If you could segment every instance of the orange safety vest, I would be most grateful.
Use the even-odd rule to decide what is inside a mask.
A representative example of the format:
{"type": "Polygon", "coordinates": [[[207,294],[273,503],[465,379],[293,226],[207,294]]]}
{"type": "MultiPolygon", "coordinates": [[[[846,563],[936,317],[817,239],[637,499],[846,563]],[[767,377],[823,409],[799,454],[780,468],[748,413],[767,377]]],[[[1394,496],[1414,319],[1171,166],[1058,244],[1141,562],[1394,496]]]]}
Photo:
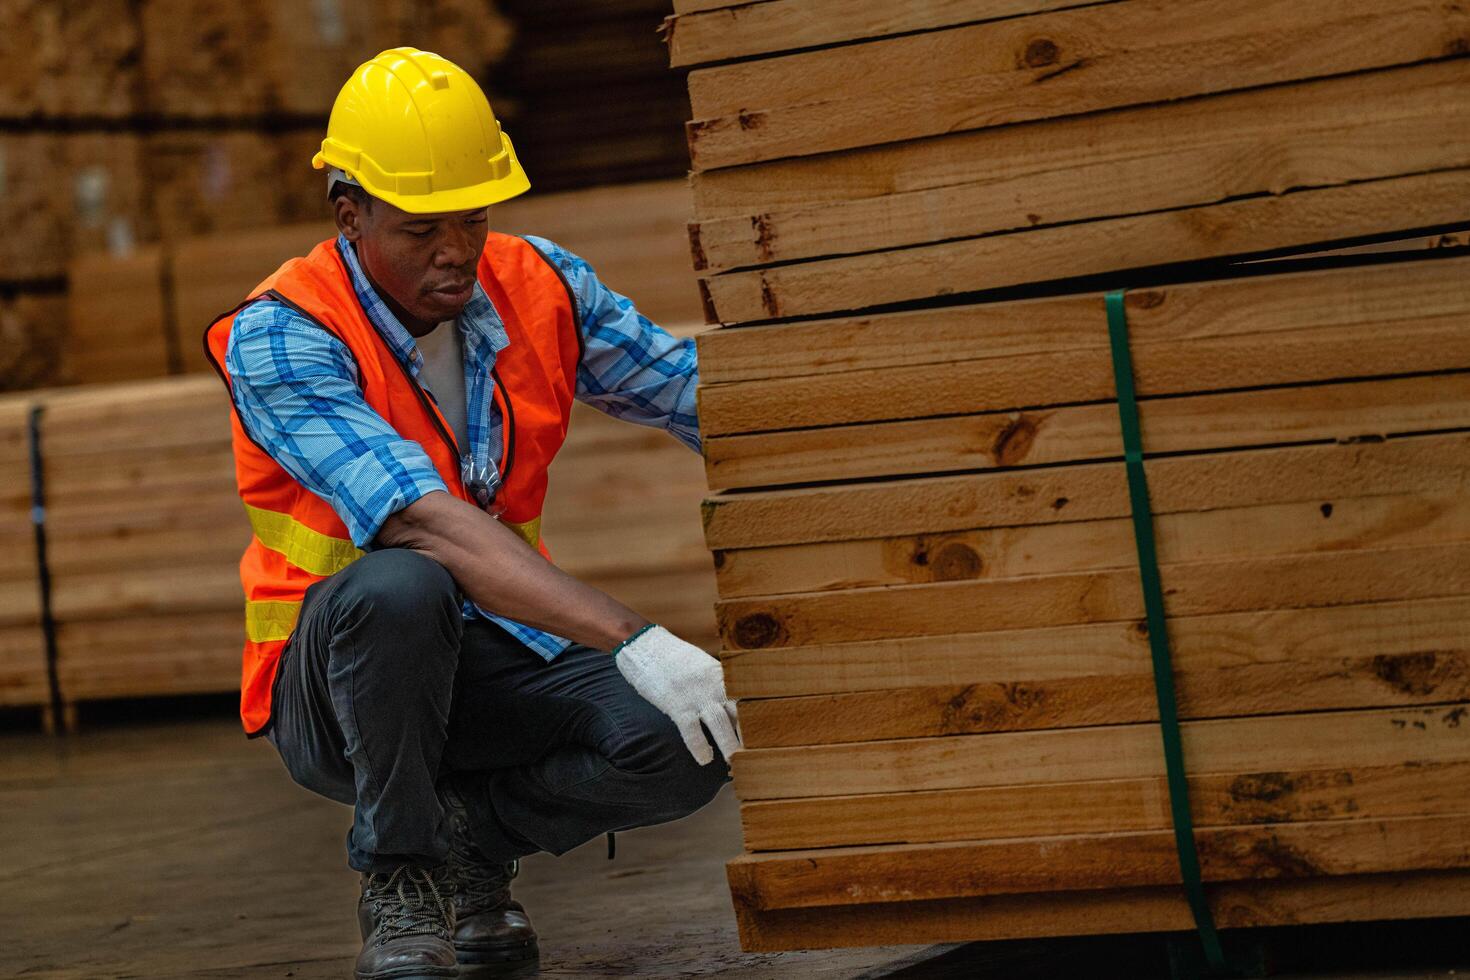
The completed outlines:
{"type": "MultiPolygon", "coordinates": [[[[532,244],[518,237],[490,233],[476,275],[504,322],[510,344],[498,353],[493,372],[493,396],[505,425],[497,504],[504,504],[500,519],[551,560],[539,531],[549,465],[566,438],[582,345],[580,329],[567,283],[532,244]]],[[[363,555],[330,504],[295,480],[245,430],[231,400],[231,425],[237,484],[254,533],[239,565],[245,596],[246,638],[242,668],[241,719],[250,736],[263,734],[271,718],[271,691],[279,658],[296,623],[303,596],[308,586],[342,569],[363,555]]],[[[265,298],[282,302],[343,341],[354,356],[365,401],[401,435],[422,445],[452,494],[471,500],[462,482],[459,449],[441,412],[378,333],[361,306],[335,240],[327,240],[304,257],[289,260],[251,292],[245,303],[209,324],[204,336],[206,354],[228,388],[230,380],[224,365],[230,329],[242,309],[265,298]]]]}

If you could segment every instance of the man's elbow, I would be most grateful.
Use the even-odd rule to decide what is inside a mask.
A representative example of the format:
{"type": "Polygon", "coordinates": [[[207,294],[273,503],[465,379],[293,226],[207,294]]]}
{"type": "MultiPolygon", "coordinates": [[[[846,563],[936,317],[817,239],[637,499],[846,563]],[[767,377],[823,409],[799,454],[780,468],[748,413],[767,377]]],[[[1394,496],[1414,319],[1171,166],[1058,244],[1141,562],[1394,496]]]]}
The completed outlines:
{"type": "Polygon", "coordinates": [[[449,494],[434,491],[430,492],[390,515],[381,525],[373,540],[376,548],[405,548],[432,554],[442,537],[439,531],[441,514],[449,494]]]}

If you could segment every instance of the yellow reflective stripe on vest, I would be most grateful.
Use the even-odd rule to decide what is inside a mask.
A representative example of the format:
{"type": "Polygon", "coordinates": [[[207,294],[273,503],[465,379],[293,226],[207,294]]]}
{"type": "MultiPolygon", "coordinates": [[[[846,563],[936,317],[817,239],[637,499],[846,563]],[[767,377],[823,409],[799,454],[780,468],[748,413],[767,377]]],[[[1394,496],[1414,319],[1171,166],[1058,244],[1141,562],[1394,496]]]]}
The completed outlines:
{"type": "Polygon", "coordinates": [[[245,507],[254,533],[265,547],[282,555],[294,565],[314,575],[327,576],[341,570],[364,554],[350,539],[334,537],[314,530],[296,520],[289,514],[256,508],[246,503],[245,507]]]}
{"type": "Polygon", "coordinates": [[[508,522],[503,522],[505,526],[519,535],[534,549],[538,548],[539,542],[539,531],[542,517],[539,515],[530,521],[520,524],[516,524],[508,522]]]}
{"type": "Polygon", "coordinates": [[[298,618],[302,603],[298,601],[246,601],[245,608],[245,620],[247,639],[252,642],[267,642],[288,639],[298,618]]]}

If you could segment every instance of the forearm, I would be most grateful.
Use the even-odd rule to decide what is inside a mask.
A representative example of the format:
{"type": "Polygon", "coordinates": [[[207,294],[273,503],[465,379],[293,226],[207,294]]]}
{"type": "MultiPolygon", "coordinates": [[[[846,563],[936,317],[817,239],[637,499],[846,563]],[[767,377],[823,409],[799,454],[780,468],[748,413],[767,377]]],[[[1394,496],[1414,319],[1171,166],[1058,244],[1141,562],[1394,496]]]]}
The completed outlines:
{"type": "Polygon", "coordinates": [[[375,540],[380,546],[408,548],[432,557],[447,569],[468,598],[485,610],[597,649],[611,649],[649,621],[604,593],[562,572],[496,519],[472,505],[441,491],[423,496],[385,521],[375,540]]]}

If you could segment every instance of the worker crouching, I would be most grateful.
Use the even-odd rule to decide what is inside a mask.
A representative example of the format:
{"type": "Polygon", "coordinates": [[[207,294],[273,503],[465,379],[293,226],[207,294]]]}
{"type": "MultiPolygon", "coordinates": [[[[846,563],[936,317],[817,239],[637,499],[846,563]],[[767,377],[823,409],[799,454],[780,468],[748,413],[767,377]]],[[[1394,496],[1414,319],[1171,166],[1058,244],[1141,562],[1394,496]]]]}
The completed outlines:
{"type": "Polygon", "coordinates": [[[565,438],[574,399],[636,423],[660,426],[698,452],[695,349],[651,324],[578,258],[548,240],[490,232],[489,207],[530,187],[480,88],[465,72],[434,54],[400,47],[362,65],[339,93],[315,167],[326,170],[339,235],[282,266],[204,334],[207,353],[230,390],[237,482],[254,534],[239,566],[246,599],[241,711],[244,728],[273,742],[295,782],[355,809],[347,844],[349,866],[361,873],[359,979],[461,976],[524,967],[539,956],[534,929],[509,890],[521,856],[542,851],[560,854],[603,833],[674,820],[704,806],[729,778],[726,759],[740,744],[717,660],[555,567],[540,531],[548,468],[565,438]]]}

